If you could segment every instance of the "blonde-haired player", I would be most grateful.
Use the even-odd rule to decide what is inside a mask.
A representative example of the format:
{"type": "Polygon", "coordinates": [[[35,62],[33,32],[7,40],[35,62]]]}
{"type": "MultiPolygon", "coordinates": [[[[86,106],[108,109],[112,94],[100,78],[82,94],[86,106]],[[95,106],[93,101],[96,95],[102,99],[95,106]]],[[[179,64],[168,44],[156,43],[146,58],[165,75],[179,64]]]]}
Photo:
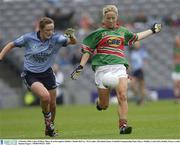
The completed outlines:
{"type": "Polygon", "coordinates": [[[75,69],[71,75],[72,80],[77,78],[90,57],[92,55],[92,67],[95,72],[95,82],[97,86],[99,98],[96,106],[98,110],[106,110],[109,105],[109,99],[110,89],[104,86],[102,82],[103,76],[107,73],[111,73],[119,78],[119,83],[116,89],[117,96],[119,107],[118,105],[119,119],[119,124],[120,134],[128,134],[132,132],[132,127],[128,126],[127,121],[128,114],[127,91],[127,87],[128,76],[126,70],[128,67],[128,62],[125,55],[125,45],[131,45],[138,40],[140,40],[158,32],[160,32],[161,28],[161,24],[155,24],[149,29],[145,31],[136,34],[117,24],[118,20],[118,10],[116,6],[112,5],[108,5],[103,8],[103,26],[90,34],[84,39],[82,44],[83,54],[82,59],[81,57],[80,65],[75,69]]]}

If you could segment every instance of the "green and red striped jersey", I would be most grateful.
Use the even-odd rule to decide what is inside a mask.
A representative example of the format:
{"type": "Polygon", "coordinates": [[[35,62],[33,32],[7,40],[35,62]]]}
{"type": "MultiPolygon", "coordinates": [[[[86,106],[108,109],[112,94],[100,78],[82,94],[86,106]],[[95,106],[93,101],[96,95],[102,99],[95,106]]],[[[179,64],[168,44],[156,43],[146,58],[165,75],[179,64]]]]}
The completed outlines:
{"type": "Polygon", "coordinates": [[[180,48],[174,48],[174,70],[175,72],[180,73],[180,48]]]}
{"type": "Polygon", "coordinates": [[[127,68],[128,66],[128,62],[125,55],[125,48],[124,46],[128,45],[132,45],[138,38],[136,34],[131,32],[125,28],[124,27],[120,27],[118,28],[113,30],[104,28],[100,28],[90,34],[83,40],[82,47],[83,53],[88,53],[92,55],[92,67],[94,71],[98,66],[110,65],[117,64],[124,64],[127,68]]]}

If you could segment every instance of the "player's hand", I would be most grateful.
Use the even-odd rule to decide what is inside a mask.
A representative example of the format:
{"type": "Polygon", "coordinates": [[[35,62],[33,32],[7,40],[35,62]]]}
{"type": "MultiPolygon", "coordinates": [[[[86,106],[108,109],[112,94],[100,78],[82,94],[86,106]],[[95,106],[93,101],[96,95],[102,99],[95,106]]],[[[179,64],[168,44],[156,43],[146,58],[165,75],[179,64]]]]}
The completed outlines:
{"type": "Polygon", "coordinates": [[[81,71],[82,73],[83,67],[84,66],[80,65],[71,73],[71,78],[72,80],[76,80],[80,75],[81,71]]]}
{"type": "Polygon", "coordinates": [[[163,25],[159,23],[155,23],[151,28],[151,29],[153,33],[157,33],[161,31],[162,26],[163,25]]]}
{"type": "Polygon", "coordinates": [[[75,36],[74,32],[75,34],[75,30],[71,28],[69,28],[65,30],[65,36],[67,36],[69,38],[74,38],[75,36]]]}

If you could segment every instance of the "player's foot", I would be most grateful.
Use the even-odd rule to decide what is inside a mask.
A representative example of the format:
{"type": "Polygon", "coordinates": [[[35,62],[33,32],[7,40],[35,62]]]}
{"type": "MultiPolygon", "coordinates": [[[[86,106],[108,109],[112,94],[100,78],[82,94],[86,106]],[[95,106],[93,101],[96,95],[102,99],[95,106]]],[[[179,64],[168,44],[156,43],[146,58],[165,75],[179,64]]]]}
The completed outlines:
{"type": "Polygon", "coordinates": [[[130,134],[132,131],[132,127],[128,126],[122,126],[120,129],[120,134],[130,134]]]}
{"type": "Polygon", "coordinates": [[[144,104],[144,100],[142,99],[141,99],[137,101],[137,105],[140,106],[144,104]]]}
{"type": "Polygon", "coordinates": [[[177,104],[179,104],[180,102],[180,98],[176,98],[178,99],[175,99],[174,103],[177,104]]]}
{"type": "Polygon", "coordinates": [[[44,115],[45,129],[45,135],[47,136],[54,137],[58,135],[56,131],[55,130],[54,124],[51,120],[51,113],[45,113],[47,114],[43,113],[44,115]]]}
{"type": "Polygon", "coordinates": [[[98,111],[102,111],[102,108],[99,106],[98,101],[97,99],[96,103],[96,107],[98,111]]]}
{"type": "Polygon", "coordinates": [[[50,130],[46,129],[45,131],[45,135],[50,137],[54,137],[58,136],[58,133],[54,130],[50,130]]]}
{"type": "Polygon", "coordinates": [[[58,134],[55,130],[54,128],[55,128],[53,123],[51,123],[50,126],[46,126],[45,131],[45,135],[47,136],[54,137],[58,136],[58,134]]]}

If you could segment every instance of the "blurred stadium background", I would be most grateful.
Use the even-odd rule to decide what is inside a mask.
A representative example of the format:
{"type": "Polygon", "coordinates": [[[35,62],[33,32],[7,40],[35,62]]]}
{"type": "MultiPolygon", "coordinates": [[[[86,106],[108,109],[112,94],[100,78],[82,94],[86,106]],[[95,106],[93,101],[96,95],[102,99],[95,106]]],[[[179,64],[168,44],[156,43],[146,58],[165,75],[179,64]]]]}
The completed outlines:
{"type": "MultiPolygon", "coordinates": [[[[148,65],[145,66],[146,85],[150,93],[149,95],[158,99],[171,99],[174,97],[173,92],[173,86],[171,76],[173,65],[173,56],[174,38],[180,31],[180,5],[179,0],[102,0],[0,0],[0,49],[5,44],[10,41],[25,33],[37,30],[37,23],[39,18],[43,16],[51,16],[55,21],[56,31],[63,32],[66,28],[71,27],[76,28],[76,36],[80,41],[90,32],[98,27],[101,22],[101,13],[102,7],[106,4],[114,4],[118,7],[120,16],[120,23],[134,32],[138,32],[148,28],[155,22],[160,22],[163,24],[163,28],[162,32],[156,35],[142,41],[142,45],[148,50],[150,56],[148,65]]],[[[80,58],[80,48],[78,43],[76,46],[70,46],[67,48],[61,48],[59,52],[59,56],[56,61],[64,75],[64,79],[63,89],[64,95],[63,100],[63,104],[88,104],[94,101],[96,94],[96,89],[94,83],[94,78],[93,73],[89,65],[86,66],[79,80],[73,82],[69,77],[71,72],[78,63],[80,58]]],[[[22,69],[23,57],[23,48],[16,48],[6,56],[5,60],[0,65],[0,108],[4,108],[15,107],[24,105],[24,98],[26,91],[20,78],[20,73],[22,69]]]]}

